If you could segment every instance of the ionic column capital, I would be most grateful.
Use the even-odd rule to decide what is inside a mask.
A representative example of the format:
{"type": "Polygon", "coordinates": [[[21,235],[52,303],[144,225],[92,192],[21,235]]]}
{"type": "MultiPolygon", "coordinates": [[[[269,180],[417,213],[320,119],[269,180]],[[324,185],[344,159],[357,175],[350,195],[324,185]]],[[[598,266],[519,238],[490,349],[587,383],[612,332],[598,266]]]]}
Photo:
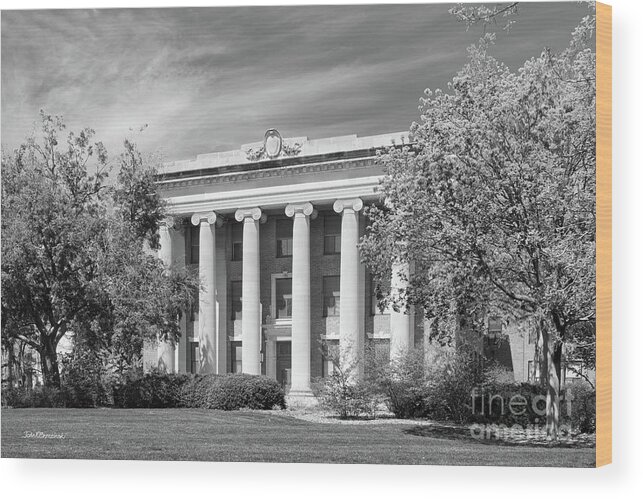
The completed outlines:
{"type": "Polygon", "coordinates": [[[235,218],[238,222],[242,222],[247,218],[251,218],[255,221],[260,221],[260,223],[265,223],[267,217],[258,206],[251,208],[244,208],[238,209],[235,213],[235,218]]]}
{"type": "Polygon", "coordinates": [[[298,215],[296,214],[301,214],[305,216],[309,216],[314,220],[317,216],[317,211],[309,201],[304,203],[288,204],[285,209],[285,213],[288,217],[292,217],[298,215]]]}
{"type": "Polygon", "coordinates": [[[219,216],[213,211],[201,213],[196,213],[192,215],[191,219],[191,223],[195,226],[199,226],[201,224],[206,223],[210,225],[217,224],[217,228],[221,226],[223,222],[223,218],[219,216]]]}
{"type": "Polygon", "coordinates": [[[181,225],[181,221],[180,217],[171,216],[167,216],[159,222],[159,229],[179,229],[181,225]]]}
{"type": "Polygon", "coordinates": [[[339,199],[334,202],[333,208],[336,213],[341,213],[345,210],[351,210],[355,212],[359,212],[363,207],[363,201],[359,198],[353,198],[351,199],[339,199]]]}

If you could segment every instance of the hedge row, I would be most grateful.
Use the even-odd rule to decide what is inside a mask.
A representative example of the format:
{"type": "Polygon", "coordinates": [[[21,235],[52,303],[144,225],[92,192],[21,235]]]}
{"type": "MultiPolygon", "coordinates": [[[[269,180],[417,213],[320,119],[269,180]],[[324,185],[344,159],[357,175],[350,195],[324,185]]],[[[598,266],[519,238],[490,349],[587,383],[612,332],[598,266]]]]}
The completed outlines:
{"type": "Polygon", "coordinates": [[[114,397],[114,406],[122,408],[172,408],[181,406],[181,392],[182,386],[190,380],[191,376],[184,374],[168,374],[157,372],[152,372],[137,378],[132,379],[123,384],[115,386],[113,391],[114,397]]]}
{"type": "Polygon", "coordinates": [[[179,407],[235,410],[244,408],[269,410],[275,407],[285,408],[285,393],[276,381],[264,376],[255,376],[243,374],[209,375],[192,375],[149,373],[114,389],[114,402],[117,407],[130,408],[160,408],[179,407]]]}
{"type": "Polygon", "coordinates": [[[24,387],[6,387],[2,386],[2,407],[25,408],[51,408],[74,407],[79,407],[69,400],[65,389],[50,388],[42,386],[37,386],[32,389],[28,389],[24,387]]]}

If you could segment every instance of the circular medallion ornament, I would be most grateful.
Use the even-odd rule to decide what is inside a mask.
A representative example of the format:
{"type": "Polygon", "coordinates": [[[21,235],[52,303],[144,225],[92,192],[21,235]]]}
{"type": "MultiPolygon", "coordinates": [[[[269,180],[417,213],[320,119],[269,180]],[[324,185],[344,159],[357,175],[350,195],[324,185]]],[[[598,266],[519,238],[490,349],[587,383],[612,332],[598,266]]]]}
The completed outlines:
{"type": "Polygon", "coordinates": [[[277,157],[281,153],[282,147],[282,137],[276,129],[270,129],[266,131],[264,141],[264,149],[267,156],[272,159],[277,157]]]}

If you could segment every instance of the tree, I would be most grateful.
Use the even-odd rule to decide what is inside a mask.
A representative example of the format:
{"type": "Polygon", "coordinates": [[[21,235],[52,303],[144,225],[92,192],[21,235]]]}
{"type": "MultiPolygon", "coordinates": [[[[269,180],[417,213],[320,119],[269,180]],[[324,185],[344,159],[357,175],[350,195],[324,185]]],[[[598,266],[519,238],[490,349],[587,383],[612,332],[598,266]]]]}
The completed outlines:
{"type": "Polygon", "coordinates": [[[114,199],[117,208],[117,212],[125,223],[130,227],[137,239],[147,240],[152,249],[159,249],[159,243],[158,226],[165,216],[165,204],[158,191],[155,181],[157,170],[147,164],[134,143],[129,140],[124,141],[124,151],[120,156],[118,161],[120,168],[117,179],[117,185],[114,191],[114,199]]]}
{"type": "Polygon", "coordinates": [[[194,277],[165,268],[159,259],[144,252],[144,242],[151,246],[158,240],[157,227],[163,208],[133,145],[127,142],[117,188],[107,186],[108,165],[107,152],[100,142],[92,143],[94,131],[87,129],[61,137],[65,127],[61,118],[42,114],[42,140],[31,139],[11,154],[2,154],[2,336],[15,338],[39,352],[44,383],[48,386],[61,386],[56,346],[69,330],[87,348],[109,348],[126,353],[125,358],[131,360],[145,337],[154,338],[158,335],[177,337],[179,311],[191,304],[197,284],[194,277]],[[128,197],[122,194],[133,186],[136,194],[128,197]],[[138,168],[127,168],[135,162],[138,168]]]}
{"type": "Polygon", "coordinates": [[[518,12],[518,1],[506,4],[497,4],[492,7],[488,7],[484,5],[457,4],[448,11],[459,21],[466,24],[467,30],[472,26],[478,24],[482,24],[484,29],[491,23],[497,26],[498,20],[504,20],[505,24],[502,27],[503,30],[508,30],[514,22],[510,17],[518,12]]]}
{"type": "Polygon", "coordinates": [[[495,36],[487,34],[469,50],[469,63],[454,77],[448,92],[427,90],[421,102],[421,121],[411,127],[412,144],[402,149],[392,149],[378,158],[388,172],[379,189],[386,204],[368,209],[371,225],[361,245],[363,257],[379,280],[388,279],[393,257],[413,260],[416,270],[409,280],[408,301],[424,307],[437,337],[452,337],[458,321],[452,321],[453,311],[466,318],[470,328],[483,328],[482,319],[488,312],[529,322],[542,334],[548,383],[547,428],[550,438],[557,438],[561,359],[564,345],[574,340],[573,329],[595,321],[595,54],[592,43],[595,19],[593,15],[584,18],[572,35],[570,46],[558,55],[547,49],[514,72],[488,54],[495,36]]]}

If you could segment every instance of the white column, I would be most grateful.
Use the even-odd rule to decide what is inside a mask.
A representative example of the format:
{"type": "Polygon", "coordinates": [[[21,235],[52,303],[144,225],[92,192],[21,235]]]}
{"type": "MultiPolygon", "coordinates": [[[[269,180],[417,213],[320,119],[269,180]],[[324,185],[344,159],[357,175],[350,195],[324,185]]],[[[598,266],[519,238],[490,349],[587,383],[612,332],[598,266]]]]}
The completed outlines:
{"type": "Polygon", "coordinates": [[[361,309],[359,301],[360,297],[359,286],[360,280],[359,276],[360,266],[359,251],[357,246],[359,241],[359,212],[363,206],[362,199],[356,198],[354,199],[342,199],[335,201],[333,208],[338,213],[342,213],[341,236],[340,294],[340,361],[354,370],[351,377],[355,380],[361,378],[363,373],[363,342],[361,322],[364,318],[358,313],[361,309]]]}
{"type": "MultiPolygon", "coordinates": [[[[172,264],[172,240],[170,231],[174,224],[173,218],[168,218],[162,221],[159,226],[160,244],[158,255],[164,264],[169,268],[172,264]]],[[[158,340],[157,347],[157,366],[159,370],[170,373],[175,372],[175,351],[174,342],[170,340],[158,340]]]]}
{"type": "Polygon", "coordinates": [[[412,323],[411,310],[407,310],[405,292],[409,277],[409,263],[397,260],[392,266],[391,277],[390,297],[392,302],[390,309],[390,356],[391,360],[406,354],[412,346],[413,342],[411,336],[411,327],[412,323]]]}
{"type": "Polygon", "coordinates": [[[227,369],[228,344],[227,329],[227,288],[228,282],[227,278],[226,251],[226,246],[227,240],[225,227],[222,226],[225,222],[223,216],[217,215],[217,233],[215,251],[216,285],[216,317],[217,325],[216,330],[217,344],[216,353],[217,351],[216,370],[217,374],[227,374],[227,369]]]}
{"type": "Polygon", "coordinates": [[[199,227],[199,275],[200,279],[199,302],[198,333],[200,357],[199,374],[216,373],[216,303],[215,232],[217,217],[216,212],[212,212],[194,214],[191,219],[192,224],[199,227]]]}
{"type": "MultiPolygon", "coordinates": [[[[172,239],[172,255],[173,265],[180,268],[184,268],[186,263],[185,254],[185,228],[180,220],[175,220],[174,229],[171,233],[172,239]]],[[[190,312],[186,310],[183,313],[180,320],[180,325],[181,335],[175,347],[175,372],[186,373],[188,368],[187,365],[187,314],[190,312]]]]}
{"type": "Polygon", "coordinates": [[[262,212],[259,207],[244,209],[239,209],[235,214],[236,221],[243,222],[242,288],[242,373],[257,375],[261,373],[260,357],[261,337],[260,279],[260,257],[259,224],[262,219],[262,212]]]}
{"type": "Polygon", "coordinates": [[[291,337],[292,353],[292,371],[290,396],[312,396],[311,386],[310,388],[311,340],[310,265],[310,216],[314,218],[316,214],[312,204],[308,203],[286,205],[285,214],[293,219],[293,249],[292,272],[292,333],[291,337]]]}

